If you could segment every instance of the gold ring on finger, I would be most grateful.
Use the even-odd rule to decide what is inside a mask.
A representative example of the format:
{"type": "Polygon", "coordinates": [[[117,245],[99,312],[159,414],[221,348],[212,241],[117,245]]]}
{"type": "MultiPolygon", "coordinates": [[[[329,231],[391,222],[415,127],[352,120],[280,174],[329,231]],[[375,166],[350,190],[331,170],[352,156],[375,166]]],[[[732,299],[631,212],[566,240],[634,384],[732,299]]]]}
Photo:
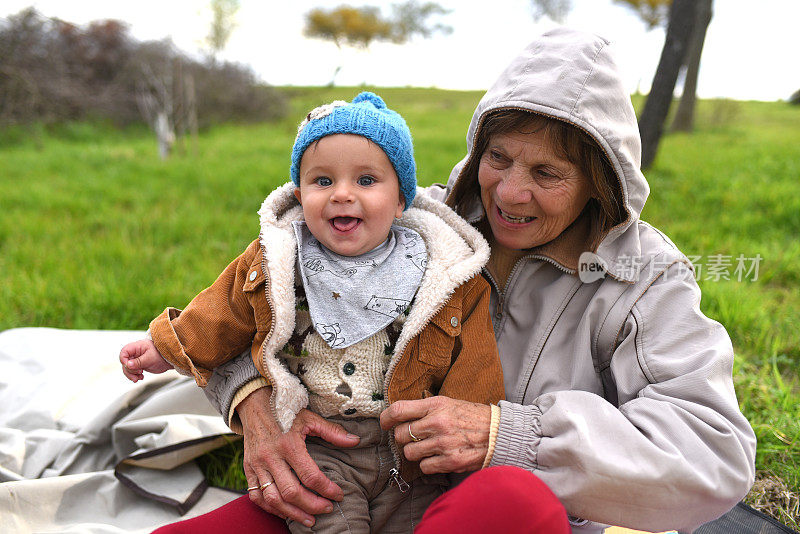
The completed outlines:
{"type": "Polygon", "coordinates": [[[412,440],[412,441],[417,442],[422,441],[422,438],[415,436],[411,430],[411,424],[409,421],[408,428],[408,432],[412,440]]]}
{"type": "Polygon", "coordinates": [[[247,488],[246,491],[248,492],[256,490],[260,490],[262,491],[266,489],[268,487],[274,483],[272,482],[268,482],[258,486],[252,486],[247,488]]]}

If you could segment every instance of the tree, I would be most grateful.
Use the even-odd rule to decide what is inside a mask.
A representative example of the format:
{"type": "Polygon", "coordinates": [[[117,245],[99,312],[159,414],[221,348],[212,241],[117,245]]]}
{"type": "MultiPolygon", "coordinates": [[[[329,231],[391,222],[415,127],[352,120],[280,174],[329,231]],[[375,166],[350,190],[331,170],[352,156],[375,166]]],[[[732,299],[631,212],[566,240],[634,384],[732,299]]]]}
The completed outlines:
{"type": "Polygon", "coordinates": [[[672,0],[614,0],[616,3],[621,4],[634,11],[647,26],[650,29],[660,26],[667,21],[672,0]]]}
{"type": "Polygon", "coordinates": [[[448,14],[448,10],[433,2],[428,2],[420,4],[413,0],[400,4],[392,5],[393,15],[389,21],[392,27],[391,34],[391,40],[396,44],[402,44],[417,35],[427,39],[437,32],[448,34],[452,32],[452,27],[439,23],[428,25],[428,19],[433,16],[442,16],[448,14]]]}
{"type": "Polygon", "coordinates": [[[304,36],[332,41],[340,49],[344,45],[353,47],[367,49],[373,40],[389,40],[391,36],[391,23],[383,19],[378,8],[369,6],[357,7],[343,5],[330,10],[315,8],[306,14],[306,25],[304,29],[304,36]]]}
{"type": "Polygon", "coordinates": [[[696,92],[701,56],[707,30],[712,17],[712,0],[698,0],[696,4],[695,22],[685,62],[686,72],[681,99],[670,129],[674,131],[682,131],[689,132],[693,130],[694,122],[694,113],[696,101],[696,92]]]}
{"type": "MultiPolygon", "coordinates": [[[[450,12],[433,2],[419,3],[415,0],[409,0],[401,4],[393,4],[392,15],[387,17],[382,14],[379,8],[370,6],[355,7],[344,4],[332,9],[315,8],[305,14],[304,35],[311,38],[317,38],[333,42],[340,51],[345,46],[367,50],[373,41],[384,41],[402,45],[417,35],[427,38],[437,32],[448,33],[453,29],[441,23],[431,24],[428,18],[438,15],[444,15],[450,12]]],[[[335,77],[341,68],[341,64],[336,69],[329,85],[333,85],[335,77]]]]}
{"type": "MultiPolygon", "coordinates": [[[[649,29],[655,28],[660,25],[666,20],[672,0],[614,0],[614,2],[624,5],[636,12],[649,29]]],[[[572,9],[572,0],[531,0],[535,20],[545,17],[557,22],[562,22],[572,9]]]]}
{"type": "Polygon", "coordinates": [[[206,41],[209,51],[211,61],[215,62],[218,55],[226,46],[236,26],[235,16],[240,6],[239,0],[211,0],[210,5],[212,15],[212,19],[206,41]]]}
{"type": "MultiPolygon", "coordinates": [[[[682,94],[679,105],[672,122],[671,130],[688,132],[693,129],[694,115],[696,100],[696,91],[701,57],[707,29],[712,17],[712,0],[697,0],[695,8],[695,20],[690,43],[684,61],[685,74],[682,94]]],[[[667,20],[672,0],[615,0],[616,3],[625,5],[636,12],[645,23],[651,28],[663,25],[667,20]]]]}
{"type": "Polygon", "coordinates": [[[664,46],[651,88],[639,121],[639,126],[642,143],[642,168],[647,168],[653,163],[663,129],[663,124],[672,101],[675,84],[686,54],[695,20],[695,7],[694,0],[674,0],[671,7],[664,46]]]}
{"type": "Polygon", "coordinates": [[[565,18],[572,8],[571,0],[532,0],[533,16],[535,21],[545,17],[549,18],[552,20],[560,23],[564,21],[565,18]]]}
{"type": "MultiPolygon", "coordinates": [[[[696,92],[700,61],[706,33],[712,14],[712,0],[696,0],[690,42],[685,48],[686,52],[681,62],[685,70],[684,84],[680,103],[671,127],[672,131],[691,131],[693,127],[696,92]]],[[[614,0],[615,2],[633,10],[646,25],[650,29],[663,25],[668,20],[673,0],[614,0]]],[[[531,0],[535,10],[535,17],[547,16],[554,20],[560,20],[571,8],[571,0],[531,0]]],[[[659,77],[657,73],[652,85],[656,85],[656,77],[662,82],[669,81],[669,77],[659,77]]],[[[648,155],[650,163],[656,154],[648,155]]],[[[652,120],[649,113],[645,120],[652,120]]],[[[648,125],[648,130],[652,130],[652,125],[648,125]]],[[[653,149],[659,145],[657,140],[653,149]]]]}
{"type": "Polygon", "coordinates": [[[196,61],[180,51],[169,41],[140,42],[130,35],[125,24],[114,20],[93,21],[84,26],[41,15],[33,7],[6,18],[0,18],[0,128],[10,124],[27,125],[37,123],[50,124],[63,121],[107,119],[121,126],[144,120],[163,134],[162,154],[168,153],[171,125],[179,139],[186,130],[226,121],[256,121],[279,117],[286,112],[285,98],[272,88],[261,84],[250,69],[233,63],[196,61]]]}

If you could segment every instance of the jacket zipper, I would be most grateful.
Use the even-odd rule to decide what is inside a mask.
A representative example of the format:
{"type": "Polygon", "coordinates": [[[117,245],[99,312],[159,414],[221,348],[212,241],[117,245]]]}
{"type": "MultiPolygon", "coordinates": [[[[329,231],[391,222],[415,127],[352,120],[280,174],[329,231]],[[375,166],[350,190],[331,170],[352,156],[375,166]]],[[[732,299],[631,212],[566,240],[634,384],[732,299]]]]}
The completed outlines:
{"type": "Polygon", "coordinates": [[[265,365],[266,351],[267,342],[274,333],[275,323],[275,308],[270,294],[269,285],[270,281],[267,270],[266,259],[262,252],[261,263],[262,269],[265,279],[265,294],[269,308],[272,314],[270,329],[262,343],[261,358],[261,371],[269,377],[271,389],[269,403],[272,415],[277,421],[276,396],[276,389],[274,386],[274,379],[269,372],[265,365]]]}
{"type": "Polygon", "coordinates": [[[495,312],[495,316],[498,321],[503,317],[505,296],[512,281],[521,264],[524,260],[535,259],[539,259],[548,262],[567,274],[575,274],[575,271],[569,269],[548,257],[536,254],[531,254],[519,258],[515,263],[506,281],[505,286],[501,289],[496,281],[487,268],[482,269],[486,276],[497,292],[498,295],[497,308],[495,312]]]}
{"type": "MultiPolygon", "coordinates": [[[[401,476],[399,470],[401,463],[401,457],[394,438],[394,432],[390,430],[388,433],[388,440],[390,449],[392,453],[395,466],[389,472],[391,479],[395,482],[402,493],[406,492],[410,486],[401,476]]],[[[389,384],[395,368],[402,354],[398,358],[393,357],[385,377],[384,384],[384,398],[387,402],[387,408],[391,403],[389,397],[389,384]]],[[[395,356],[398,354],[395,350],[395,356]]]]}
{"type": "Polygon", "coordinates": [[[575,275],[577,270],[570,269],[566,267],[549,257],[542,255],[536,254],[524,257],[527,259],[537,259],[542,260],[554,266],[566,274],[575,275]]]}
{"type": "Polygon", "coordinates": [[[401,493],[405,493],[411,486],[399,475],[399,470],[395,467],[390,470],[390,475],[393,481],[397,484],[399,489],[401,493]]]}
{"type": "MultiPolygon", "coordinates": [[[[411,487],[401,476],[399,470],[401,463],[401,457],[394,438],[394,433],[390,431],[388,435],[389,446],[395,463],[395,467],[389,471],[391,478],[397,485],[400,491],[404,493],[411,487]]],[[[395,347],[395,353],[391,361],[385,377],[383,390],[384,394],[384,398],[387,402],[387,408],[391,403],[389,397],[389,386],[394,370],[402,354],[397,358],[397,351],[395,347]]],[[[420,333],[427,327],[432,319],[444,306],[445,302],[431,313],[423,324],[420,333]]],[[[402,348],[405,351],[407,344],[402,348]]]]}
{"type": "MultiPolygon", "coordinates": [[[[484,267],[483,270],[485,276],[489,281],[494,288],[498,295],[497,307],[495,311],[495,317],[499,323],[500,319],[502,318],[504,303],[505,294],[499,287],[496,281],[487,268],[484,267]]],[[[514,268],[516,268],[516,264],[514,268]]],[[[513,274],[513,268],[512,271],[513,274]]]]}

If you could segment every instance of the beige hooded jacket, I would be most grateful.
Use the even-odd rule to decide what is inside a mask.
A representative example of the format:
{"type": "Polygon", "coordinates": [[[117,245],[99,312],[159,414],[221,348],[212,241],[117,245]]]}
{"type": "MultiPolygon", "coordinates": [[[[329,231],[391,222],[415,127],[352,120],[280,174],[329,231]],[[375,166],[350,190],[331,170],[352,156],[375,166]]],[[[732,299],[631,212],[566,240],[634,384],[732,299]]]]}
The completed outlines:
{"type": "MultiPolygon", "coordinates": [[[[458,179],[470,152],[483,115],[499,108],[518,108],[566,121],[588,132],[605,151],[619,176],[628,217],[624,223],[612,229],[597,247],[595,261],[604,267],[600,280],[578,275],[579,254],[587,248],[567,234],[531,252],[517,262],[504,289],[492,283],[491,303],[495,333],[504,371],[507,401],[501,402],[501,421],[492,465],[516,465],[534,472],[554,491],[572,517],[573,533],[600,533],[605,523],[652,531],[689,531],[729,510],[746,494],[754,479],[755,436],[738,406],[732,382],[733,349],[725,327],[703,315],[699,308],[700,294],[689,260],[663,234],[638,218],[650,190],[640,170],[640,142],[636,117],[605,38],[566,29],[555,30],[534,41],[515,59],[481,101],[473,117],[467,137],[468,154],[452,171],[447,189],[430,188],[430,195],[443,200],[458,179]]],[[[483,209],[476,197],[471,223],[483,218],[483,209]]]]}
{"type": "MultiPolygon", "coordinates": [[[[640,139],[634,111],[615,64],[608,40],[568,29],[557,29],[532,42],[503,73],[477,106],[467,135],[468,155],[452,171],[447,190],[452,188],[471,153],[482,116],[495,109],[518,108],[566,121],[589,133],[606,152],[620,180],[628,220],[612,229],[595,250],[595,263],[604,266],[602,279],[591,281],[590,270],[577,277],[580,252],[588,250],[566,233],[520,259],[504,288],[493,287],[491,302],[495,331],[505,375],[507,402],[501,402],[501,424],[492,465],[518,465],[534,472],[556,493],[570,514],[597,522],[653,531],[676,529],[687,532],[729,510],[747,493],[754,479],[755,436],[738,406],[732,383],[733,350],[724,326],[704,316],[699,308],[700,294],[690,263],[668,238],[639,218],[650,189],[640,170],[640,139]]],[[[484,216],[479,199],[475,199],[473,223],[484,216]]],[[[599,530],[599,525],[586,524],[575,532],[599,530]]]]}

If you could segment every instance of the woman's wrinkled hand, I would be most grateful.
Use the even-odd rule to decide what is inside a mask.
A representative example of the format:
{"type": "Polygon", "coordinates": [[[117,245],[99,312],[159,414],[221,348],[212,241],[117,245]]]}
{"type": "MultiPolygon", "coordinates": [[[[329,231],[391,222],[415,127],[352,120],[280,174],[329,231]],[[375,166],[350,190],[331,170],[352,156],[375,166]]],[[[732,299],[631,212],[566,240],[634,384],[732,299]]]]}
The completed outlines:
{"type": "Polygon", "coordinates": [[[253,489],[248,492],[251,500],[266,511],[283,518],[289,518],[309,526],[314,524],[314,515],[332,511],[331,500],[340,501],[343,496],[341,488],[325,476],[308,453],[305,441],[307,436],[319,437],[337,447],[351,447],[357,445],[359,438],[346,432],[343,428],[306,409],[298,413],[289,431],[282,432],[269,407],[271,388],[267,387],[255,391],[246,397],[236,408],[244,429],[244,470],[249,488],[258,488],[267,485],[262,489],[253,489]]]}
{"type": "Polygon", "coordinates": [[[397,401],[391,404],[380,416],[381,427],[385,430],[394,429],[395,442],[409,461],[419,461],[422,472],[426,474],[471,471],[481,468],[488,449],[491,409],[489,405],[474,403],[442,396],[437,396],[419,400],[397,401]]]}

